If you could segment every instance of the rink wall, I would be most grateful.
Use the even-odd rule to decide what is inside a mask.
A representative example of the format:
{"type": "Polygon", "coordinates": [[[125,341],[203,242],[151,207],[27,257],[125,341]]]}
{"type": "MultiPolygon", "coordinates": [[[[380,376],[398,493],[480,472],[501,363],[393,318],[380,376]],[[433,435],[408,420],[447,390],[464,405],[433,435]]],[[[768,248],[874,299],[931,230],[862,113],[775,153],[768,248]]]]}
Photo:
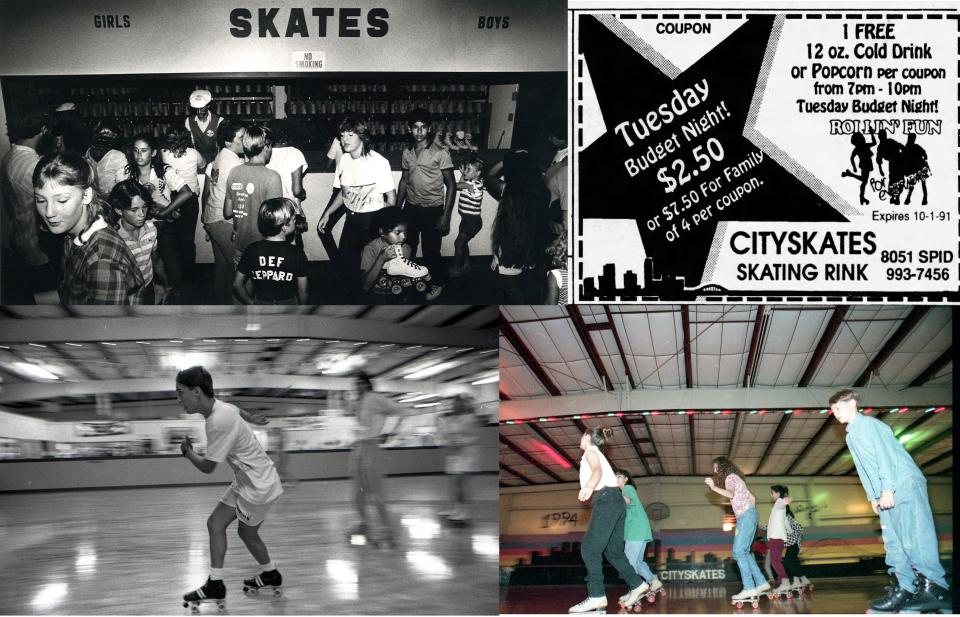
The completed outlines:
{"type": "MultiPolygon", "coordinates": [[[[226,464],[219,465],[213,474],[203,475],[181,456],[160,456],[84,459],[13,460],[0,463],[0,492],[42,490],[60,490],[102,488],[218,484],[231,481],[234,475],[226,464]]],[[[322,480],[348,477],[349,450],[296,451],[288,454],[289,475],[300,480],[322,480]]],[[[443,474],[448,449],[436,447],[387,449],[385,453],[384,467],[388,475],[422,474],[443,474]]],[[[497,471],[498,452],[496,438],[497,427],[484,428],[481,439],[481,451],[475,471],[485,473],[497,471]]]]}

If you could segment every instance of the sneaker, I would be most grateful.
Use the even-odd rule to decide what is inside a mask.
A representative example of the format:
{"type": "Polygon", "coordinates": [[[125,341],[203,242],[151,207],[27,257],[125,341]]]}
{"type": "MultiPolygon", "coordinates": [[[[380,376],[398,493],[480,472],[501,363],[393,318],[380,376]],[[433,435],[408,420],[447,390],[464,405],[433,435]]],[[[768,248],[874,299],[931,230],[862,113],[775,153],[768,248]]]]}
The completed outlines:
{"type": "Polygon", "coordinates": [[[568,613],[583,613],[602,610],[604,613],[607,606],[607,601],[605,596],[599,597],[590,597],[573,606],[568,609],[568,613]]]}

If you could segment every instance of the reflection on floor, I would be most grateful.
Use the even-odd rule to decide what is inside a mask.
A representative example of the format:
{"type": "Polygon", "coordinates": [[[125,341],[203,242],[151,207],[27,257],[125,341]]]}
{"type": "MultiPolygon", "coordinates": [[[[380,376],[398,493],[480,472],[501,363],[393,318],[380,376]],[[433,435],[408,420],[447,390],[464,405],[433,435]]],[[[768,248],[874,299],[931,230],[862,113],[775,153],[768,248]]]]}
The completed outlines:
{"type": "MultiPolygon", "coordinates": [[[[469,485],[474,525],[462,528],[449,527],[436,513],[445,507],[446,480],[440,476],[389,478],[386,482],[391,511],[401,519],[406,534],[399,550],[347,546],[346,531],[356,523],[348,481],[303,482],[286,490],[260,531],[284,577],[283,595],[244,596],[241,579],[257,573],[256,564],[236,534],[236,522],[229,529],[225,574],[228,614],[495,614],[498,567],[497,477],[491,474],[472,477],[469,485]]],[[[44,614],[98,615],[105,614],[186,614],[180,596],[205,582],[209,565],[206,520],[225,487],[207,486],[10,494],[1,496],[0,517],[0,614],[44,614]]],[[[215,606],[201,606],[201,613],[217,613],[215,606]]]]}
{"type": "MultiPolygon", "coordinates": [[[[757,610],[748,605],[739,610],[730,603],[730,597],[743,587],[738,584],[707,585],[685,584],[667,585],[667,596],[658,596],[654,604],[643,601],[640,613],[702,614],[746,613],[779,614],[821,613],[837,614],[862,614],[868,609],[870,600],[886,595],[884,588],[890,581],[885,577],[866,577],[862,578],[824,579],[814,581],[814,589],[799,597],[795,595],[791,599],[772,601],[765,597],[761,599],[757,610]]],[[[501,588],[500,613],[566,613],[568,608],[586,597],[586,585],[578,586],[517,586],[501,588]]],[[[617,605],[618,598],[627,591],[626,586],[607,586],[608,613],[626,612],[617,605]]]]}

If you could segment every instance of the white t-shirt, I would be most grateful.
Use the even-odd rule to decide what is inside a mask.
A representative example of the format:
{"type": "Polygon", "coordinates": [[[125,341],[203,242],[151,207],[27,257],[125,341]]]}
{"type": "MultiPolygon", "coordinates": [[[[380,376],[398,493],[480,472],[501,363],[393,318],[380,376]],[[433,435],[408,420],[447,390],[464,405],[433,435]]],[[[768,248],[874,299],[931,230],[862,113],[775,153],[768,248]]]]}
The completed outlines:
{"type": "Polygon", "coordinates": [[[601,478],[599,483],[594,490],[597,491],[603,488],[612,487],[618,487],[618,483],[612,468],[604,455],[595,445],[591,445],[585,452],[581,460],[579,477],[581,488],[585,487],[589,481],[593,472],[586,456],[588,452],[593,451],[596,455],[600,462],[601,472],[601,478]]]}
{"type": "Polygon", "coordinates": [[[227,186],[227,180],[231,170],[236,167],[243,164],[243,159],[233,151],[223,147],[217,155],[214,161],[208,168],[208,174],[211,182],[209,194],[203,210],[202,223],[209,224],[224,221],[223,212],[223,203],[225,198],[227,186]]]}
{"type": "Polygon", "coordinates": [[[241,417],[239,407],[215,399],[211,415],[205,419],[207,443],[206,459],[218,463],[226,461],[235,472],[236,483],[240,496],[251,503],[261,505],[268,503],[280,496],[283,491],[280,480],[273,463],[257,440],[251,428],[241,417]]]}
{"type": "Polygon", "coordinates": [[[298,149],[294,147],[273,147],[270,161],[266,166],[279,174],[281,179],[283,193],[283,197],[287,198],[299,203],[299,200],[294,196],[292,186],[292,173],[300,168],[305,173],[308,167],[307,163],[302,152],[298,149]]]}
{"type": "Polygon", "coordinates": [[[329,149],[328,150],[326,155],[328,159],[337,162],[343,156],[343,152],[341,143],[338,138],[334,138],[329,149]]]}
{"type": "Polygon", "coordinates": [[[199,195],[200,191],[200,187],[198,177],[198,171],[206,166],[206,162],[200,153],[195,149],[191,147],[186,149],[184,154],[179,157],[175,157],[170,151],[165,149],[161,151],[162,159],[165,164],[170,165],[187,184],[195,194],[199,195]]]}
{"type": "MultiPolygon", "coordinates": [[[[162,185],[153,167],[150,168],[150,176],[149,183],[154,189],[150,192],[155,203],[162,207],[169,206],[172,201],[172,194],[181,190],[187,184],[171,166],[167,166],[164,171],[164,176],[162,185]]],[[[127,167],[117,173],[117,182],[125,180],[131,177],[127,167]]],[[[135,175],[134,179],[138,179],[135,175]]]]}
{"type": "Polygon", "coordinates": [[[366,392],[360,400],[356,418],[359,425],[359,431],[358,440],[379,439],[387,418],[392,415],[400,415],[404,413],[403,409],[388,399],[384,395],[374,392],[366,392]]]}
{"type": "Polygon", "coordinates": [[[355,159],[350,155],[344,155],[338,161],[333,184],[334,188],[341,188],[345,206],[356,213],[367,213],[377,211],[386,206],[383,194],[396,189],[389,163],[385,158],[375,151],[369,151],[367,155],[355,159]]]}
{"type": "Polygon", "coordinates": [[[786,504],[783,498],[778,498],[774,504],[768,521],[767,530],[767,539],[777,539],[786,540],[787,534],[786,509],[786,504]]]}

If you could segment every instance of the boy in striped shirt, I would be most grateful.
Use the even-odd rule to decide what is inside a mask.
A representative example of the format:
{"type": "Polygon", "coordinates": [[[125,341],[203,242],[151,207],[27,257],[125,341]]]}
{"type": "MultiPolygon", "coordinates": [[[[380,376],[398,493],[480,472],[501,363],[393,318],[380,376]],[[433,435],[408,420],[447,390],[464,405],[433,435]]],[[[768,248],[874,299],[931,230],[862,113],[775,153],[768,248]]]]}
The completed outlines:
{"type": "Polygon", "coordinates": [[[481,206],[483,197],[483,172],[484,162],[482,158],[474,155],[460,166],[461,178],[457,185],[459,203],[458,208],[461,218],[458,236],[455,241],[454,264],[449,272],[452,277],[459,277],[469,271],[469,242],[482,228],[481,206]]]}
{"type": "Polygon", "coordinates": [[[111,191],[109,199],[113,212],[114,221],[119,235],[129,250],[144,279],[144,284],[136,294],[131,297],[131,302],[137,304],[154,304],[156,295],[154,283],[156,270],[163,277],[162,264],[157,255],[157,228],[149,217],[150,211],[156,207],[150,192],[134,179],[128,179],[117,183],[111,191]]]}

